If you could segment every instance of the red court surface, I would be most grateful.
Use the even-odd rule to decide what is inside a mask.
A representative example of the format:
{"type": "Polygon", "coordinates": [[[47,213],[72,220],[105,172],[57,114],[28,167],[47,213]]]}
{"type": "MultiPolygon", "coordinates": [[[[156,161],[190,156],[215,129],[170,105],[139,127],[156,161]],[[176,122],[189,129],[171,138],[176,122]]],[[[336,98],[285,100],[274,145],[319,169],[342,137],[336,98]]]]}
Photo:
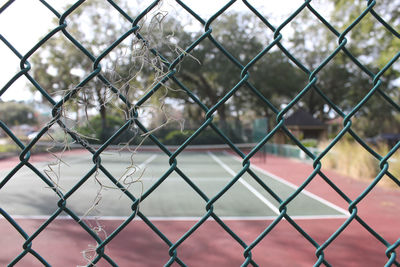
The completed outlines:
{"type": "MultiPolygon", "coordinates": [[[[178,248],[178,255],[189,266],[240,266],[243,261],[243,248],[238,244],[213,221],[208,221],[178,248]]],[[[168,248],[142,221],[135,221],[111,242],[105,251],[120,266],[163,266],[169,259],[168,248]]],[[[33,243],[33,248],[53,266],[74,266],[86,264],[81,252],[95,244],[86,233],[81,230],[79,225],[69,220],[57,220],[48,227],[33,243]]],[[[287,222],[283,221],[253,250],[253,259],[261,266],[312,266],[316,260],[314,247],[292,228],[287,222]]],[[[384,255],[385,247],[378,242],[357,224],[352,224],[343,234],[326,249],[325,254],[327,260],[334,266],[383,266],[387,260],[384,255]]],[[[341,223],[337,220],[307,220],[298,223],[318,242],[323,242],[341,223]]],[[[23,239],[1,220],[1,227],[7,234],[2,240],[2,254],[0,264],[4,266],[20,251],[23,239]]],[[[242,237],[245,242],[251,242],[271,221],[232,221],[227,223],[230,227],[242,237]]],[[[191,221],[159,221],[154,224],[172,240],[177,240],[195,222],[191,221]]],[[[31,231],[39,226],[42,221],[36,220],[18,220],[22,227],[31,231]]],[[[27,255],[17,266],[42,266],[39,262],[32,256],[27,255]]],[[[102,221],[101,225],[107,230],[113,229],[121,222],[113,221],[102,221]]],[[[111,266],[107,263],[102,261],[96,266],[111,266]]],[[[385,230],[386,235],[391,235],[391,231],[385,230]]]]}
{"type": "MultiPolygon", "coordinates": [[[[214,221],[206,221],[197,231],[177,248],[178,256],[189,266],[240,266],[244,260],[243,253],[244,249],[214,221]]],[[[162,266],[169,260],[168,247],[144,222],[138,220],[132,222],[114,239],[108,245],[105,252],[120,266],[162,266]]],[[[73,266],[86,265],[82,252],[89,249],[91,245],[96,245],[92,238],[73,220],[60,220],[53,221],[33,242],[32,248],[45,258],[52,266],[73,266]]],[[[252,250],[253,258],[259,266],[312,266],[316,261],[315,248],[286,221],[282,221],[252,250]]],[[[386,247],[361,226],[357,221],[353,221],[324,251],[325,257],[332,266],[384,266],[388,259],[385,254],[386,247]]],[[[400,190],[378,187],[357,205],[359,216],[370,226],[391,244],[400,238],[400,190]]],[[[260,167],[299,186],[313,170],[311,165],[297,161],[268,155],[266,163],[254,162],[260,167]]],[[[0,266],[5,266],[22,251],[23,238],[4,219],[0,219],[0,266]]],[[[318,244],[322,244],[344,223],[345,219],[316,219],[314,220],[300,220],[296,221],[318,244]]],[[[229,220],[224,222],[248,245],[273,221],[269,220],[229,220]]],[[[348,204],[318,176],[305,189],[347,210],[348,204]]],[[[365,182],[358,181],[327,171],[326,173],[339,188],[353,200],[369,185],[365,182]]],[[[174,243],[197,221],[159,221],[152,222],[174,243]]],[[[28,234],[32,234],[43,222],[43,220],[19,219],[17,221],[28,234]]],[[[123,221],[113,220],[98,221],[107,233],[111,233],[123,221]]],[[[16,266],[43,266],[32,255],[27,255],[16,266]]],[[[111,266],[102,260],[95,266],[111,266]]],[[[400,252],[397,247],[397,256],[400,252]]]]}

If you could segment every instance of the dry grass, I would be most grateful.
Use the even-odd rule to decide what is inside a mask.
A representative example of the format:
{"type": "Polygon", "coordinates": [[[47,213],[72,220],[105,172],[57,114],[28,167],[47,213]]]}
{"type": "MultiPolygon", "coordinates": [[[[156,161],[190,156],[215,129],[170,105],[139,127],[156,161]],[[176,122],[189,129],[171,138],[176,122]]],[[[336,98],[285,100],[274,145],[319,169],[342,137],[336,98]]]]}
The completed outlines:
{"type": "MultiPolygon", "coordinates": [[[[358,143],[354,141],[344,140],[340,140],[321,161],[324,168],[332,169],[341,174],[360,180],[372,180],[377,176],[380,170],[379,165],[379,161],[374,157],[358,143]]],[[[389,165],[389,170],[396,178],[400,179],[400,157],[395,155],[390,158],[389,165]]],[[[384,144],[372,147],[374,150],[382,156],[386,155],[390,149],[384,144]]],[[[398,186],[389,178],[385,175],[379,184],[388,187],[393,187],[398,188],[398,186]]],[[[323,149],[329,144],[325,143],[326,144],[321,144],[320,148],[323,149]]]]}

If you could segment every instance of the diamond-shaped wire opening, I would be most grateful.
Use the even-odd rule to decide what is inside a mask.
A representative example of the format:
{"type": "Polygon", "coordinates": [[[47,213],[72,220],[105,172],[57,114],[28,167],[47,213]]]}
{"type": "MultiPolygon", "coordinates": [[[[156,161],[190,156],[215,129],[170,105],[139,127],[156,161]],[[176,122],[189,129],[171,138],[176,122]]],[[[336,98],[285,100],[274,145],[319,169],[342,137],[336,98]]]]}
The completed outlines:
{"type": "Polygon", "coordinates": [[[273,41],[273,32],[264,25],[261,22],[255,15],[250,12],[243,12],[239,13],[235,11],[224,13],[215,20],[211,25],[212,31],[211,35],[221,46],[244,66],[249,62],[269,44],[273,41]],[[239,50],[236,48],[238,47],[242,48],[239,50]]]}
{"type": "MultiPolygon", "coordinates": [[[[232,103],[234,102],[239,103],[235,98],[235,94],[229,97],[225,95],[233,88],[238,93],[238,88],[244,85],[234,84],[240,80],[238,79],[227,84],[221,81],[210,79],[207,77],[210,73],[212,75],[213,70],[208,68],[212,65],[204,64],[198,72],[190,73],[179,73],[175,76],[181,81],[183,81],[184,85],[195,94],[202,103],[202,105],[198,105],[194,104],[183,110],[187,115],[184,114],[184,117],[191,114],[197,110],[200,111],[206,107],[214,109],[213,113],[214,117],[213,123],[234,142],[238,142],[241,137],[232,135],[232,130],[235,123],[235,116],[229,116],[230,111],[225,103],[232,103]],[[204,74],[203,69],[208,71],[204,74]],[[225,102],[217,104],[219,101],[225,102]]],[[[205,122],[207,118],[206,116],[201,116],[198,121],[189,120],[189,125],[195,125],[204,121],[205,122]]],[[[236,121],[240,118],[237,110],[236,121]]],[[[214,66],[214,67],[221,69],[222,65],[214,66]]],[[[230,71],[235,71],[234,69],[230,69],[230,71]]],[[[195,52],[193,56],[196,56],[195,52]]],[[[239,77],[239,72],[237,72],[237,73],[239,77]]]]}
{"type": "Polygon", "coordinates": [[[360,218],[372,229],[385,239],[390,243],[396,242],[396,236],[399,236],[400,232],[398,229],[394,230],[389,229],[382,224],[382,217],[386,214],[390,214],[386,219],[390,225],[391,222],[395,223],[395,219],[391,216],[398,213],[399,209],[396,205],[394,205],[396,197],[395,196],[395,191],[393,188],[377,186],[356,205],[357,209],[357,213],[360,218]]]}
{"type": "MultiPolygon", "coordinates": [[[[201,36],[204,32],[196,28],[197,22],[189,17],[182,18],[183,21],[178,21],[174,15],[168,11],[164,11],[162,6],[160,11],[150,12],[147,17],[139,22],[140,27],[136,35],[138,39],[134,43],[134,48],[138,49],[138,52],[147,49],[146,53],[151,54],[157,52],[160,58],[150,60],[153,62],[159,61],[155,63],[158,68],[162,68],[168,69],[168,64],[174,62],[174,60],[181,56],[192,57],[184,51],[201,36]]],[[[178,63],[177,69],[180,68],[178,63]]]]}
{"type": "MultiPolygon", "coordinates": [[[[64,194],[71,190],[76,183],[94,166],[94,164],[91,158],[91,154],[86,150],[82,148],[78,148],[78,146],[72,145],[68,148],[66,148],[64,143],[59,143],[59,145],[45,152],[42,152],[38,154],[33,153],[30,161],[34,167],[35,167],[51,181],[54,183],[56,189],[64,194]]],[[[50,142],[45,144],[51,144],[50,142]]]]}
{"type": "MultiPolygon", "coordinates": [[[[20,60],[18,56],[11,50],[9,46],[7,46],[5,42],[1,41],[0,44],[0,50],[2,54],[3,59],[8,61],[7,62],[8,68],[4,69],[0,84],[1,88],[2,88],[16,75],[17,75],[20,69],[20,60]]],[[[4,100],[7,99],[7,93],[3,93],[0,97],[4,100]]]]}
{"type": "Polygon", "coordinates": [[[384,252],[387,248],[361,225],[356,221],[352,221],[344,230],[329,246],[324,249],[325,259],[333,265],[350,264],[345,255],[348,253],[352,255],[351,260],[358,264],[363,264],[384,265],[388,259],[384,252]],[[356,241],[361,238],[365,241],[361,244],[356,241]],[[342,255],[345,257],[337,257],[334,255],[342,255]]]}
{"type": "MultiPolygon", "coordinates": [[[[39,214],[40,215],[48,215],[54,213],[57,209],[57,202],[61,199],[55,192],[55,184],[50,181],[44,174],[40,177],[29,168],[24,166],[15,173],[2,188],[2,193],[0,197],[0,201],[2,208],[4,208],[6,212],[12,215],[20,215],[31,216],[39,214]]],[[[10,176],[9,170],[3,172],[10,176]]],[[[37,168],[38,171],[41,171],[37,168]]]]}
{"type": "MultiPolygon", "coordinates": [[[[280,206],[262,187],[252,180],[246,173],[243,177],[225,192],[214,204],[214,211],[218,216],[233,217],[238,214],[245,217],[275,217],[277,213],[263,203],[263,199],[267,199],[276,206],[280,206]],[[235,204],[236,199],[241,199],[243,202],[235,204]],[[262,197],[259,196],[260,193],[262,197]]],[[[230,180],[226,180],[225,184],[230,180]]],[[[232,179],[234,177],[228,177],[232,179]]]]}
{"type": "MultiPolygon", "coordinates": [[[[361,63],[366,65],[373,64],[373,65],[377,64],[380,68],[386,65],[392,57],[393,58],[398,52],[397,48],[399,43],[399,35],[398,22],[392,19],[384,19],[390,17],[391,9],[386,6],[384,7],[378,3],[377,3],[372,10],[365,15],[360,22],[357,23],[345,37],[348,40],[346,46],[349,52],[353,54],[361,63]],[[374,12],[377,11],[384,17],[381,17],[385,23],[389,23],[394,31],[398,32],[394,34],[370,12],[374,12]],[[374,43],[372,40],[376,40],[379,39],[379,44],[374,43]],[[373,35],[373,39],[369,38],[373,35]]],[[[356,17],[362,13],[367,7],[367,3],[364,5],[353,6],[353,8],[348,9],[348,12],[354,12],[350,20],[342,26],[342,29],[349,27],[356,17]],[[354,14],[358,14],[355,17],[354,14]]]]}
{"type": "Polygon", "coordinates": [[[281,33],[283,38],[280,42],[298,61],[311,71],[315,69],[327,58],[333,53],[338,46],[336,39],[337,37],[328,27],[325,23],[321,21],[309,10],[305,8],[298,14],[291,21],[284,25],[281,33]]]}
{"type": "Polygon", "coordinates": [[[0,16],[0,31],[7,40],[14,45],[17,50],[22,54],[27,53],[36,43],[40,38],[49,32],[48,28],[42,25],[51,25],[52,16],[49,10],[44,5],[39,2],[31,2],[24,4],[17,1],[8,6],[0,16]],[[19,23],[24,20],[29,20],[31,23],[19,23]],[[20,12],[25,10],[28,11],[33,10],[37,10],[37,12],[20,12]],[[24,41],[20,41],[21,36],[25,36],[24,41]],[[42,16],[39,20],[38,16],[42,16]],[[13,27],[9,27],[9,25],[13,25],[13,27]]]}
{"type": "MultiPolygon", "coordinates": [[[[98,173],[95,173],[84,182],[66,201],[66,207],[72,211],[77,215],[82,217],[83,219],[87,216],[96,216],[100,217],[107,216],[130,216],[133,212],[131,208],[133,201],[125,193],[125,189],[120,189],[113,183],[99,170],[98,173]],[[114,209],[115,206],[118,206],[118,209],[114,209]]],[[[135,195],[140,196],[141,190],[140,188],[135,188],[140,185],[133,185],[128,188],[135,195]]]]}
{"type": "MultiPolygon", "coordinates": [[[[252,254],[252,257],[257,264],[278,264],[289,265],[293,262],[296,261],[295,258],[301,258],[303,262],[308,262],[311,266],[315,261],[315,247],[286,221],[280,221],[276,227],[271,230],[271,232],[258,243],[256,247],[251,250],[252,254]],[[281,248],[285,247],[288,249],[282,250],[281,248]]],[[[257,222],[251,222],[253,235],[255,234],[259,234],[268,226],[271,221],[257,222]]],[[[308,233],[312,233],[313,229],[309,229],[308,233]]],[[[250,241],[256,240],[254,239],[250,241]]]]}
{"type": "MultiPolygon", "coordinates": [[[[4,147],[2,152],[6,152],[11,151],[15,152],[19,152],[23,149],[19,145],[26,145],[29,141],[29,139],[32,139],[38,129],[38,124],[42,122],[41,120],[47,120],[46,115],[41,113],[42,110],[38,106],[30,105],[26,103],[14,101],[3,102],[1,108],[1,113],[0,118],[2,125],[0,129],[0,137],[4,137],[3,143],[4,147]]],[[[9,87],[13,89],[13,86],[9,87]]]]}
{"type": "MultiPolygon", "coordinates": [[[[212,16],[216,14],[221,10],[223,10],[228,4],[228,9],[232,9],[232,3],[225,2],[215,3],[214,4],[209,6],[211,8],[205,9],[201,7],[205,4],[195,1],[182,1],[185,6],[187,7],[194,13],[203,20],[206,21],[212,16]]],[[[178,4],[182,6],[180,3],[178,4]]]]}
{"type": "MultiPolygon", "coordinates": [[[[394,134],[399,127],[399,124],[396,119],[400,111],[394,109],[392,104],[385,99],[382,95],[377,92],[375,92],[373,96],[366,102],[363,105],[360,109],[351,119],[354,126],[350,127],[362,137],[368,137],[370,142],[377,143],[381,142],[385,142],[385,140],[379,140],[379,135],[384,134],[394,134]],[[369,119],[373,116],[379,116],[382,118],[379,122],[379,124],[375,124],[369,119]],[[361,130],[361,125],[368,121],[368,127],[363,129],[364,131],[361,130]]],[[[396,138],[391,142],[387,142],[390,146],[390,148],[394,146],[396,142],[396,138]]],[[[381,86],[382,91],[386,90],[387,87],[381,86]]]]}
{"type": "MultiPolygon", "coordinates": [[[[81,51],[72,43],[60,33],[57,33],[44,43],[28,60],[32,65],[32,70],[29,72],[42,89],[50,95],[56,101],[60,101],[65,95],[78,86],[79,83],[88,76],[93,70],[93,62],[81,51]],[[68,54],[68,60],[66,61],[64,56],[68,54]],[[60,75],[64,79],[60,80],[60,75]],[[64,82],[68,80],[68,84],[64,82]]],[[[29,86],[34,90],[39,90],[32,84],[29,86]]]]}
{"type": "Polygon", "coordinates": [[[124,16],[108,3],[104,2],[85,2],[79,6],[70,14],[65,18],[68,25],[66,29],[72,36],[74,38],[93,54],[97,55],[99,54],[108,47],[117,39],[131,28],[131,23],[124,18],[124,16]]]}
{"type": "MultiPolygon", "coordinates": [[[[122,262],[145,262],[149,264],[162,265],[169,260],[168,250],[169,246],[142,221],[136,220],[132,222],[117,235],[107,246],[107,253],[117,264],[122,265],[122,262]],[[133,248],[129,253],[125,250],[126,246],[133,248]],[[148,252],[155,257],[148,257],[148,252]],[[130,237],[135,236],[134,240],[130,237]]],[[[170,224],[167,222],[157,221],[153,221],[155,224],[163,233],[167,234],[170,229],[170,224]]],[[[103,225],[105,231],[107,232],[111,229],[115,229],[119,224],[119,222],[107,221],[100,221],[100,224],[103,225]]],[[[176,235],[169,238],[177,239],[176,235]]]]}
{"type": "MultiPolygon", "coordinates": [[[[276,48],[273,48],[258,61],[249,69],[250,77],[248,81],[269,101],[278,109],[287,104],[305,87],[308,82],[308,75],[304,74],[300,69],[291,62],[284,53],[276,48]],[[273,74],[277,69],[283,75],[277,76],[273,74]]],[[[264,106],[265,112],[267,114],[272,113],[272,110],[268,111],[269,107],[258,97],[261,106],[264,106]]],[[[242,95],[243,94],[249,90],[241,90],[242,95]]],[[[255,93],[253,91],[251,95],[255,93]]]]}
{"type": "Polygon", "coordinates": [[[10,72],[10,76],[9,76],[4,80],[4,84],[1,85],[5,90],[3,94],[0,97],[1,101],[28,101],[40,94],[36,92],[29,89],[29,82],[25,76],[21,75],[23,71],[18,71],[19,68],[15,68],[14,71],[10,72]],[[14,80],[11,84],[8,83],[14,80]],[[8,86],[6,89],[6,85],[8,86]]]}
{"type": "MultiPolygon", "coordinates": [[[[396,188],[400,183],[400,160],[399,162],[400,152],[398,148],[388,159],[387,161],[389,165],[388,168],[388,173],[382,178],[381,183],[382,184],[390,188],[396,188]]],[[[387,147],[385,147],[382,152],[382,156],[386,157],[388,151],[387,147]]]]}
{"type": "Polygon", "coordinates": [[[226,257],[229,257],[231,263],[239,266],[243,261],[243,247],[214,221],[212,220],[206,222],[202,225],[179,246],[177,250],[179,255],[182,255],[182,260],[189,265],[196,265],[197,262],[202,261],[206,264],[217,265],[222,265],[226,264],[226,257]],[[204,253],[208,254],[212,255],[202,260],[200,255],[204,253]],[[215,242],[210,243],[208,239],[213,238],[215,242]]]}
{"type": "Polygon", "coordinates": [[[125,101],[121,101],[119,97],[120,94],[113,91],[113,87],[106,85],[96,78],[83,87],[76,88],[77,92],[72,98],[62,104],[61,109],[61,116],[60,121],[66,127],[66,137],[75,137],[89,144],[97,144],[102,143],[108,140],[116,133],[116,137],[110,140],[111,144],[127,143],[135,137],[137,131],[134,128],[133,124],[130,120],[132,115],[125,101]]]}
{"type": "Polygon", "coordinates": [[[241,80],[240,72],[241,70],[234,65],[227,57],[220,52],[210,40],[205,39],[193,50],[192,55],[195,60],[190,60],[190,59],[183,61],[180,66],[180,70],[175,76],[186,85],[190,89],[194,91],[201,101],[210,106],[217,103],[223,95],[235,86],[241,80]],[[224,79],[221,77],[215,77],[214,72],[222,72],[224,77],[235,77],[232,79],[224,79]]]}
{"type": "MultiPolygon", "coordinates": [[[[311,88],[310,92],[306,94],[303,99],[305,103],[314,103],[315,106],[324,106],[319,108],[322,112],[321,116],[330,117],[334,116],[330,113],[333,111],[348,114],[368,93],[374,86],[372,78],[365,73],[348,58],[343,52],[339,52],[327,65],[318,72],[315,87],[311,88]]],[[[309,104],[310,107],[313,104],[309,104]]]]}
{"type": "MultiPolygon", "coordinates": [[[[353,188],[349,186],[339,186],[348,197],[353,200],[366,188],[379,173],[379,160],[377,159],[351,136],[347,132],[321,160],[322,170],[325,174],[325,170],[334,169],[339,174],[357,179],[365,182],[363,189],[357,189],[357,191],[353,191],[356,187],[353,188]],[[340,157],[336,156],[340,154],[340,157]]],[[[335,180],[335,176],[329,176],[335,184],[341,184],[335,180]]]]}
{"type": "MultiPolygon", "coordinates": [[[[199,217],[204,215],[206,202],[194,191],[192,187],[187,184],[181,177],[174,172],[169,176],[145,199],[141,202],[139,210],[141,210],[146,216],[155,217],[163,217],[164,212],[168,211],[167,217],[199,217]],[[162,192],[174,192],[174,198],[172,198],[167,194],[162,192]],[[172,209],[169,207],[180,207],[180,209],[172,209]]],[[[196,184],[198,183],[195,178],[192,183],[196,184]]],[[[179,167],[179,160],[178,162],[178,169],[179,167]]]]}
{"type": "MultiPolygon", "coordinates": [[[[1,216],[2,220],[0,222],[2,228],[5,232],[6,233],[3,239],[3,242],[7,242],[7,246],[4,247],[4,253],[1,258],[1,260],[7,262],[7,263],[12,261],[23,249],[22,248],[24,243],[26,239],[6,220],[2,217],[1,216]]],[[[31,229],[27,229],[26,225],[21,224],[17,223],[17,225],[21,228],[22,228],[25,233],[31,229]]]]}
{"type": "MultiPolygon", "coordinates": [[[[37,252],[51,264],[55,264],[56,258],[62,258],[65,263],[76,265],[83,265],[89,262],[84,258],[95,254],[93,251],[97,244],[93,237],[89,234],[76,222],[71,219],[66,219],[57,219],[53,221],[36,237],[32,243],[37,252]],[[69,250],[62,249],[69,246],[69,250]],[[71,235],[75,238],[70,239],[71,235]],[[57,253],[57,257],[53,256],[57,253]],[[65,233],[61,235],[58,233],[65,233]]],[[[98,228],[100,230],[101,225],[91,222],[92,229],[98,228]]],[[[102,238],[104,238],[104,233],[98,231],[98,235],[102,238]]]]}

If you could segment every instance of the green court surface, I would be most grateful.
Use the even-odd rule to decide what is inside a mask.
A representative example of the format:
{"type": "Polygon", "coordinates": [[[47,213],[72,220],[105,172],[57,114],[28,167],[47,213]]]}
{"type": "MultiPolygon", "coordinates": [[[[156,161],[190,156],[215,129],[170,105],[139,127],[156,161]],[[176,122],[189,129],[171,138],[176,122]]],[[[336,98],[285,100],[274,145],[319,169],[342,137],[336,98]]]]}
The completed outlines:
{"type": "MultiPolygon", "coordinates": [[[[157,219],[184,219],[197,218],[205,215],[207,202],[174,170],[159,186],[140,203],[140,210],[144,215],[157,219]]],[[[9,214],[26,217],[41,217],[50,215],[56,211],[59,198],[48,186],[27,167],[22,167],[2,189],[0,196],[0,206],[9,214]]],[[[232,155],[220,152],[183,152],[177,158],[177,167],[210,199],[217,195],[234,177],[242,169],[242,163],[232,155]]],[[[80,216],[96,216],[112,218],[128,216],[133,213],[131,207],[133,202],[120,190],[115,187],[103,173],[100,171],[92,176],[66,200],[66,206],[80,216]]],[[[150,152],[138,152],[133,158],[135,168],[127,169],[131,164],[131,155],[127,152],[104,152],[101,156],[102,164],[114,177],[127,185],[128,191],[138,198],[142,196],[149,188],[157,182],[170,167],[168,157],[160,153],[150,152]]],[[[213,204],[213,210],[218,216],[235,219],[248,219],[271,218],[276,217],[279,212],[279,203],[247,173],[246,173],[213,204]]],[[[288,206],[288,214],[300,218],[329,218],[346,217],[346,211],[319,197],[303,190],[288,206]]],[[[68,154],[62,158],[64,162],[59,166],[55,165],[50,167],[58,174],[48,173],[57,182],[61,191],[65,194],[94,166],[89,153],[68,154]]],[[[296,187],[282,179],[255,167],[253,163],[251,168],[263,182],[275,192],[281,199],[285,199],[293,193],[296,187]]],[[[43,173],[49,169],[48,163],[43,162],[33,164],[43,173]]],[[[0,176],[5,177],[11,170],[0,170],[0,176]]]]}

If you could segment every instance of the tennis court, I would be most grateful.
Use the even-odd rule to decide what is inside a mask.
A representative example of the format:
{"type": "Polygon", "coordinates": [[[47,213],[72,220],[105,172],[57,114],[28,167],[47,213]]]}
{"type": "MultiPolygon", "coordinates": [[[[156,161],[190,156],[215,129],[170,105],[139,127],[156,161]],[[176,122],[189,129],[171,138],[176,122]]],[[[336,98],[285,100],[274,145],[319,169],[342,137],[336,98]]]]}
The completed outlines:
{"type": "MultiPolygon", "coordinates": [[[[0,264],[6,265],[19,257],[26,247],[30,246],[53,266],[79,266],[88,264],[96,256],[95,249],[99,244],[81,225],[86,224],[103,240],[110,240],[104,252],[120,266],[129,266],[133,262],[138,266],[161,266],[171,260],[171,246],[178,252],[177,257],[188,266],[203,266],[209,264],[216,266],[239,266],[244,262],[245,245],[241,243],[252,244],[275,222],[279,212],[279,204],[247,171],[235,181],[244,161],[225,149],[215,148],[188,149],[178,155],[172,169],[169,157],[153,148],[134,153],[125,151],[107,150],[100,154],[102,168],[117,179],[128,189],[126,193],[117,188],[101,170],[96,174],[96,166],[92,160],[93,154],[81,149],[71,150],[62,155],[63,162],[59,165],[48,165],[55,160],[50,154],[33,155],[29,162],[45,175],[50,166],[55,173],[48,173],[66,198],[65,207],[81,218],[81,222],[62,212],[53,221],[50,216],[59,210],[60,197],[30,169],[24,165],[3,187],[0,202],[1,209],[11,215],[28,236],[20,233],[10,226],[7,220],[0,220],[3,252],[0,258],[0,264]],[[132,206],[134,201],[128,197],[129,193],[140,199],[139,210],[143,216],[136,216],[131,222],[128,216],[135,214],[132,206]],[[233,236],[221,225],[221,221],[234,232],[233,236]],[[109,239],[121,226],[123,231],[109,239]],[[83,185],[75,186],[85,179],[83,185]],[[211,209],[215,215],[208,216],[211,209]],[[159,236],[160,230],[165,236],[159,236]],[[201,223],[203,217],[208,219],[201,223]]],[[[318,243],[323,244],[347,219],[346,205],[324,181],[317,179],[287,204],[287,214],[318,243]]],[[[294,266],[312,266],[316,260],[316,247],[300,234],[288,220],[281,220],[252,251],[252,259],[260,266],[286,266],[290,263],[294,266]]],[[[386,247],[378,244],[375,238],[357,223],[353,223],[326,249],[325,258],[334,266],[359,266],[370,262],[374,266],[382,266],[387,260],[385,253],[386,247]],[[363,241],[355,244],[355,240],[363,241]]],[[[250,170],[284,202],[313,170],[310,164],[269,155],[265,157],[257,155],[252,157],[250,170]]],[[[398,200],[398,192],[378,189],[360,207],[359,214],[378,230],[386,238],[395,243],[396,222],[399,213],[386,211],[394,207],[386,204],[398,200]]],[[[355,195],[366,186],[362,183],[349,183],[348,177],[342,179],[333,173],[329,173],[342,188],[355,195]]],[[[1,177],[6,177],[19,160],[15,158],[0,163],[1,177]]],[[[17,261],[22,266],[42,266],[38,259],[29,253],[17,261]]],[[[103,258],[95,266],[111,266],[103,258]]]]}
{"type": "MultiPolygon", "coordinates": [[[[214,214],[229,219],[250,219],[273,218],[280,214],[278,201],[271,196],[247,171],[234,183],[231,182],[242,169],[242,161],[230,153],[205,150],[196,152],[183,152],[176,157],[177,169],[170,171],[169,157],[159,152],[139,151],[134,154],[128,152],[108,151],[101,154],[101,162],[107,171],[119,180],[135,198],[142,198],[139,209],[144,215],[155,218],[194,219],[204,216],[211,207],[208,202],[212,204],[214,214]],[[224,193],[224,188],[229,185],[230,189],[224,193]],[[204,194],[197,193],[195,189],[200,189],[204,194]],[[184,180],[190,178],[190,183],[184,180]],[[154,190],[150,195],[148,190],[154,190]]],[[[49,216],[58,209],[57,203],[61,198],[29,168],[23,166],[4,187],[0,196],[0,205],[7,213],[17,216],[49,216]]],[[[80,216],[119,217],[127,217],[133,213],[132,207],[133,201],[110,181],[100,169],[91,175],[66,201],[66,206],[80,216]]],[[[35,166],[52,177],[61,192],[65,195],[95,166],[89,153],[80,153],[67,154],[60,165],[51,165],[47,162],[36,162],[35,166]],[[54,173],[48,172],[50,165],[54,173]]],[[[304,189],[300,194],[289,203],[287,213],[294,218],[343,218],[348,215],[345,210],[304,189]]],[[[258,178],[284,201],[298,188],[296,186],[251,164],[250,168],[258,178]]],[[[1,170],[1,176],[5,177],[11,170],[1,170]]],[[[255,161],[266,160],[257,157],[255,161]]]]}

